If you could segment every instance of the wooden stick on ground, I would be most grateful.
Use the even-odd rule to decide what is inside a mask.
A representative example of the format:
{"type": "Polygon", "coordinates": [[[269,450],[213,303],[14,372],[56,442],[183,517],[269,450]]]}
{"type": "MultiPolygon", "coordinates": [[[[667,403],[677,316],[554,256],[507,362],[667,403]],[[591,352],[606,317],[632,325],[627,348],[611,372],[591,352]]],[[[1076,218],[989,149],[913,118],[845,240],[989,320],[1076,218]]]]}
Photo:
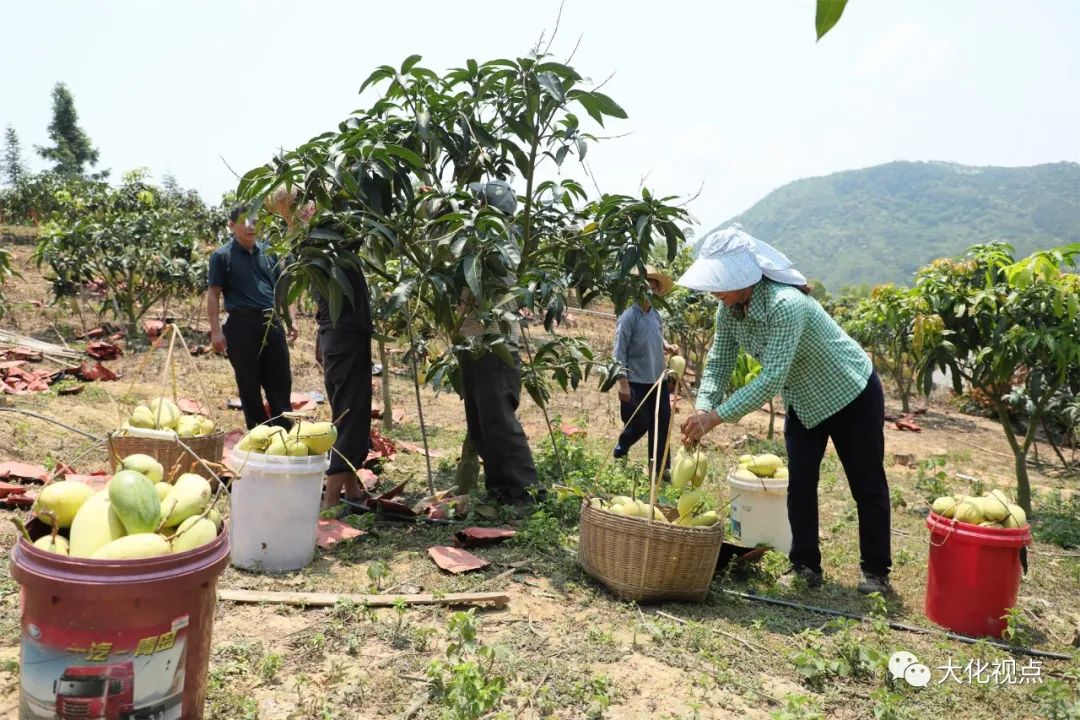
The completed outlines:
{"type": "Polygon", "coordinates": [[[340,599],[371,607],[391,607],[401,600],[406,605],[455,605],[489,603],[496,608],[504,608],[509,601],[508,594],[495,592],[449,593],[442,595],[426,594],[376,595],[341,593],[287,592],[220,589],[218,593],[219,600],[249,603],[268,603],[313,606],[334,606],[340,599]]]}

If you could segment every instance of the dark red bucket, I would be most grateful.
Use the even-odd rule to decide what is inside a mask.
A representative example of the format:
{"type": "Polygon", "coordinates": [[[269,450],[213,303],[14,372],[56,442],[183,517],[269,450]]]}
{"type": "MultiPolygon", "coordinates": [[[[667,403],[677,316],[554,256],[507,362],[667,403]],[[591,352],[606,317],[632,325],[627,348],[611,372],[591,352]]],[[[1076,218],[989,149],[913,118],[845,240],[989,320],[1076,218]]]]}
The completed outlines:
{"type": "Polygon", "coordinates": [[[223,530],[213,542],[186,552],[145,559],[116,561],[72,558],[42,550],[21,538],[11,554],[11,575],[22,585],[22,628],[20,718],[111,718],[141,717],[165,720],[203,719],[216,595],[216,582],[229,560],[229,533],[223,530]]]}
{"type": "Polygon", "coordinates": [[[925,524],[931,530],[925,612],[930,620],[957,633],[976,637],[989,636],[1000,638],[1006,626],[1003,616],[1016,605],[1021,578],[1020,549],[1031,543],[1030,528],[1002,529],[979,526],[948,519],[931,512],[925,524]]]}

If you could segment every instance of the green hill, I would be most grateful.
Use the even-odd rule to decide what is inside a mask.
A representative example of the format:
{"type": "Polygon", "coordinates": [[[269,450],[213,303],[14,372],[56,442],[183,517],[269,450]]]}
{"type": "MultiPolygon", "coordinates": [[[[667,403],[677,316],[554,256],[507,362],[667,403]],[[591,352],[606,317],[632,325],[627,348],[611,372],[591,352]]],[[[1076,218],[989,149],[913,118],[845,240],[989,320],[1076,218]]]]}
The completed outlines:
{"type": "Polygon", "coordinates": [[[833,293],[842,286],[888,282],[911,284],[914,271],[936,257],[959,255],[972,244],[1000,240],[1012,243],[1018,254],[1080,240],[1080,163],[1060,163],[1018,168],[994,167],[971,167],[939,162],[896,162],[883,165],[795,181],[774,191],[734,220],[742,223],[751,234],[774,245],[790,257],[808,277],[820,279],[833,293]]]}

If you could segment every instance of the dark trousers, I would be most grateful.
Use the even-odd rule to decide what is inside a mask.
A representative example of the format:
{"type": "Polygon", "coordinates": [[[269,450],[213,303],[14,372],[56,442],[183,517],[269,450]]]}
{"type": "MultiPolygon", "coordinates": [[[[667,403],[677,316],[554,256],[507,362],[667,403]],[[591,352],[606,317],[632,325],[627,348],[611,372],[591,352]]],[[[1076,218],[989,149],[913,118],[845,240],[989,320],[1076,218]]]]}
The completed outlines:
{"type": "Polygon", "coordinates": [[[489,492],[508,500],[519,499],[538,484],[537,472],[526,435],[516,415],[520,400],[521,386],[520,359],[514,355],[515,366],[510,367],[494,354],[489,352],[475,359],[464,353],[458,355],[462,373],[467,430],[475,445],[484,465],[485,485],[489,492]]]}
{"type": "Polygon", "coordinates": [[[821,556],[819,547],[818,494],[819,473],[827,442],[831,438],[844,470],[858,512],[861,567],[864,572],[887,576],[891,567],[890,498],[884,467],[884,395],[878,374],[873,372],[861,394],[845,407],[812,429],[803,426],[793,408],[788,407],[785,425],[785,438],[789,461],[788,513],[793,537],[790,559],[792,563],[821,572],[821,556]]]}
{"type": "Polygon", "coordinates": [[[338,434],[330,460],[327,474],[351,472],[353,468],[360,469],[366,461],[370,445],[372,397],[371,354],[371,333],[345,329],[328,329],[319,331],[318,340],[323,365],[325,386],[333,417],[337,424],[338,434]]]}
{"type": "Polygon", "coordinates": [[[233,368],[248,430],[265,422],[271,417],[276,418],[271,424],[289,429],[293,423],[280,415],[291,410],[291,376],[289,350],[284,330],[278,321],[267,327],[266,317],[259,313],[234,312],[230,313],[222,329],[226,340],[228,358],[233,368]],[[271,413],[267,415],[262,396],[264,391],[271,413]]]}
{"type": "MultiPolygon", "coordinates": [[[[630,383],[631,397],[630,402],[620,402],[620,415],[625,427],[620,434],[614,452],[615,457],[624,457],[637,441],[647,434],[648,438],[648,455],[651,472],[655,448],[658,453],[662,455],[664,451],[664,444],[668,437],[671,413],[670,394],[670,385],[666,381],[659,384],[660,399],[659,416],[659,445],[657,449],[654,434],[656,414],[656,394],[651,383],[630,383]],[[634,413],[639,404],[643,404],[635,416],[634,413]]],[[[671,451],[669,450],[664,469],[671,469],[671,451]]]]}

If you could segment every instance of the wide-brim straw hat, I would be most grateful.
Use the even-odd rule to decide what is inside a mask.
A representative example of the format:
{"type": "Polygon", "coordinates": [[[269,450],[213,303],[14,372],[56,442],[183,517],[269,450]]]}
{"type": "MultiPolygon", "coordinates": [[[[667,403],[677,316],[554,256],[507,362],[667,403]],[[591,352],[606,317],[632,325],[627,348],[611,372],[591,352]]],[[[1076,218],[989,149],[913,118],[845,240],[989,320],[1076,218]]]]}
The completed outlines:
{"type": "Polygon", "coordinates": [[[653,266],[646,266],[646,277],[649,279],[655,279],[660,285],[658,295],[665,295],[671,291],[674,286],[674,280],[668,275],[653,266]]]}

